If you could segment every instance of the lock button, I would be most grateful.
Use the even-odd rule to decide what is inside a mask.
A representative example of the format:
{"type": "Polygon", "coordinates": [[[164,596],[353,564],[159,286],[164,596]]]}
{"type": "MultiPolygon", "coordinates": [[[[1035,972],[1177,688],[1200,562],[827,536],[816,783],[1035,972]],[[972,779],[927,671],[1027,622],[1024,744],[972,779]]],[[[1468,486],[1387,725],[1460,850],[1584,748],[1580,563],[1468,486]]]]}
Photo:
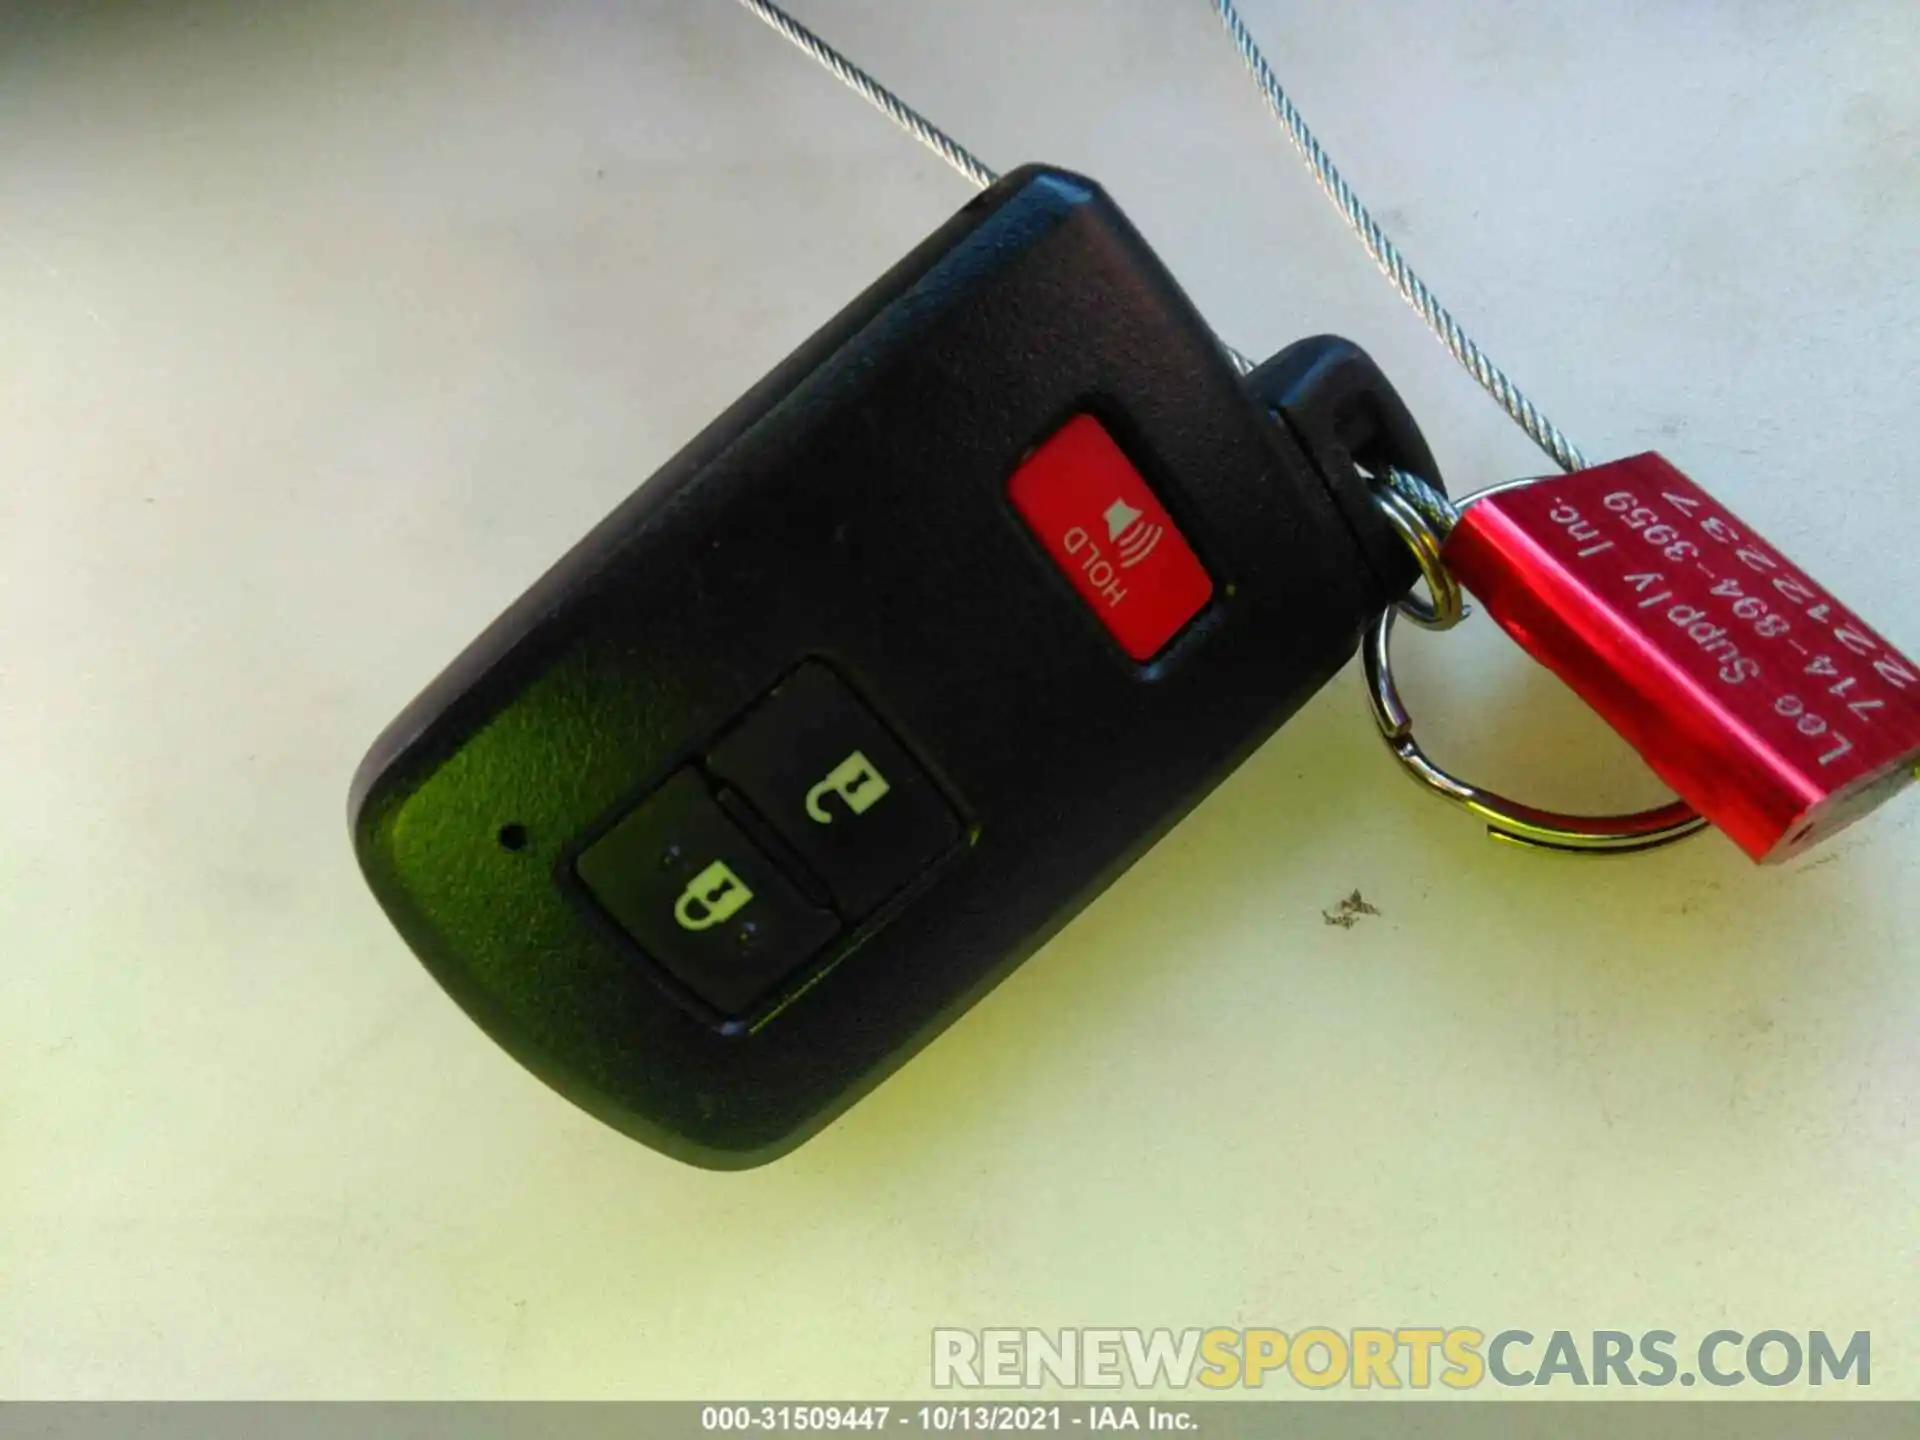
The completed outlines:
{"type": "Polygon", "coordinates": [[[916,878],[960,841],[960,825],[943,797],[897,741],[824,663],[809,660],[778,686],[742,724],[718,743],[706,762],[713,773],[740,793],[826,886],[844,917],[857,921],[916,878]]]}
{"type": "Polygon", "coordinates": [[[746,1014],[832,937],[839,927],[833,916],[811,904],[718,806],[700,774],[688,768],[673,777],[580,856],[574,869],[590,894],[648,956],[713,1008],[730,1017],[746,1014]]]}

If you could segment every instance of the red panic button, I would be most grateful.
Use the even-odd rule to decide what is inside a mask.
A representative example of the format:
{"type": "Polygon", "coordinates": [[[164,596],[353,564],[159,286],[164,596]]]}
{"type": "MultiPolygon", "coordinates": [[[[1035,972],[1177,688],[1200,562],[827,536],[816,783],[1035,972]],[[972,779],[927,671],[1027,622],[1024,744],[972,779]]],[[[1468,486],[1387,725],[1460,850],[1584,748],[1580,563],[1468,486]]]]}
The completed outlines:
{"type": "Polygon", "coordinates": [[[1013,505],[1080,596],[1132,659],[1145,662],[1157,653],[1209,602],[1214,583],[1155,495],[1106,430],[1084,413],[1072,419],[1038,448],[1011,477],[1008,494],[1013,505]]]}

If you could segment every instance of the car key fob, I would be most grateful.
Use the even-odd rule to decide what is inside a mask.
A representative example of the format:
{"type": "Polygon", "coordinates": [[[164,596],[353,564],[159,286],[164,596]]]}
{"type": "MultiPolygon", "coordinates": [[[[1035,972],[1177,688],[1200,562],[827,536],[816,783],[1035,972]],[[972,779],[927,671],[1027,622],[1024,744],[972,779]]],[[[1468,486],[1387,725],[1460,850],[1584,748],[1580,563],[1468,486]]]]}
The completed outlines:
{"type": "Polygon", "coordinates": [[[605,1121],[675,1158],[716,1169],[755,1166],[799,1144],[926,1043],[1083,908],[1350,659],[1369,620],[1415,582],[1417,567],[1373,505],[1362,470],[1394,464],[1440,483],[1431,456],[1395,393],[1358,348],[1331,337],[1301,342],[1244,379],[1155,255],[1096,184],[1066,172],[1029,165],[987,189],[727,411],[538,581],[387,729],[357,773],[349,806],[358,859],[380,903],[434,976],[496,1040],[556,1089],[605,1121]]]}

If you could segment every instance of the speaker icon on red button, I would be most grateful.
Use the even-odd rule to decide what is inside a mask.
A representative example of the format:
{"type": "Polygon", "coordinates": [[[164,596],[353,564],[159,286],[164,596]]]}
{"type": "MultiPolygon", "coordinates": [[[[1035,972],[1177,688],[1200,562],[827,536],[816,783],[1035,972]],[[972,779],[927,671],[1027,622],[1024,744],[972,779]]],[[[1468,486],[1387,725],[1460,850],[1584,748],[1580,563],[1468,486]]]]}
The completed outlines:
{"type": "Polygon", "coordinates": [[[1164,532],[1164,527],[1145,520],[1140,510],[1126,504],[1124,500],[1116,499],[1104,514],[1110,539],[1117,543],[1121,568],[1130,569],[1142,562],[1153,552],[1164,532]]]}

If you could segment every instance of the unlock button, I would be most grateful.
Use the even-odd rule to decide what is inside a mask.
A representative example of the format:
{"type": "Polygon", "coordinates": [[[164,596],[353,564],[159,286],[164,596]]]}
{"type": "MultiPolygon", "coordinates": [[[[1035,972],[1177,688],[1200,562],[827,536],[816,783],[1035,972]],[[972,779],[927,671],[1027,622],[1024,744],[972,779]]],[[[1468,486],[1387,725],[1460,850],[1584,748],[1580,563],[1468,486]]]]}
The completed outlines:
{"type": "Polygon", "coordinates": [[[708,757],[709,768],[744,797],[826,885],[843,916],[857,922],[957,845],[961,829],[944,799],[895,738],[824,664],[810,660],[791,674],[708,757]]]}

